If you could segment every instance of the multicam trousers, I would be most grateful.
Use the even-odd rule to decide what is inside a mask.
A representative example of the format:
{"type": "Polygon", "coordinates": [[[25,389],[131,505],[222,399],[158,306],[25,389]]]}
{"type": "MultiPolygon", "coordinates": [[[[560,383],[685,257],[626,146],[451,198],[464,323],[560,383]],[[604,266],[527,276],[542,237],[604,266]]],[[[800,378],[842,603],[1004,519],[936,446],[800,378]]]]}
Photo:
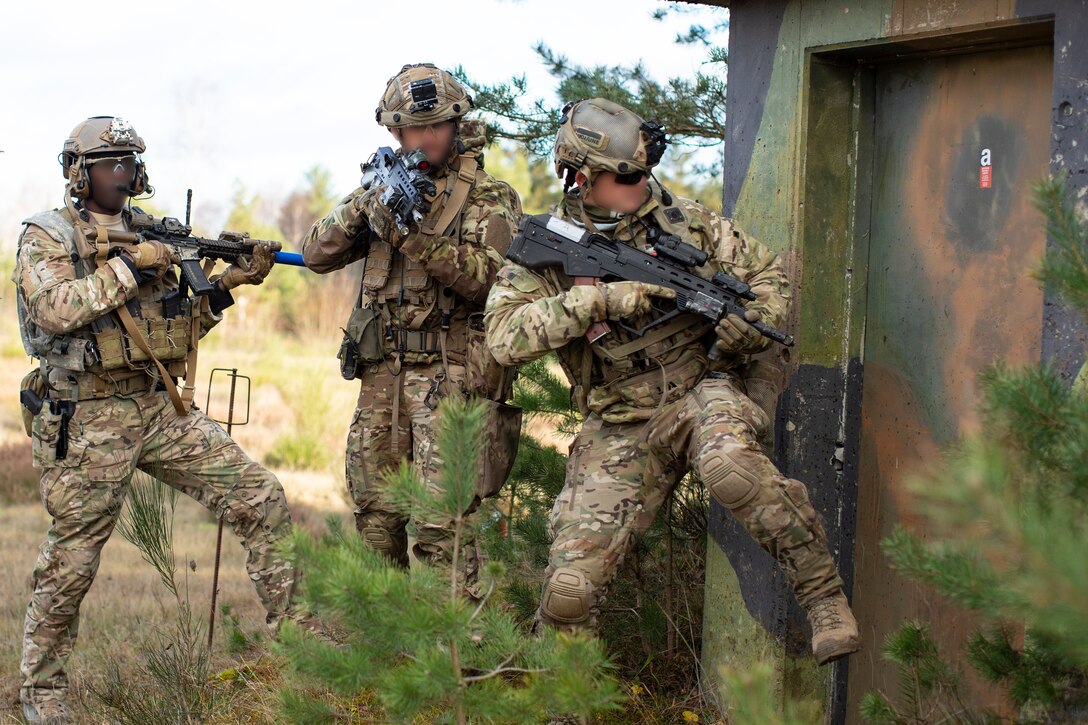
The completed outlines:
{"type": "Polygon", "coordinates": [[[78,635],[79,607],[98,570],[101,550],[115,527],[134,471],[138,469],[188,495],[222,517],[240,539],[247,552],[246,568],[266,609],[269,626],[276,626],[287,610],[296,580],[296,570],[275,548],[292,530],[283,489],[274,475],[249,458],[218,424],[196,409],[183,418],[177,415],[165,391],[78,402],[68,426],[68,451],[62,460],[55,456],[61,418],[46,407],[35,417],[33,440],[34,464],[41,469],[40,494],[52,522],[32,575],[33,594],[26,613],[22,664],[24,702],[65,696],[69,683],[64,667],[78,635]]]}
{"type": "MultiPolygon", "coordinates": [[[[346,478],[355,507],[356,526],[365,541],[400,566],[407,567],[409,563],[407,530],[408,518],[390,505],[384,493],[383,473],[399,465],[403,458],[410,461],[416,473],[434,493],[440,493],[442,458],[435,441],[436,409],[441,397],[461,390],[465,377],[465,367],[450,364],[448,381],[441,361],[428,364],[405,364],[396,376],[384,363],[374,366],[362,382],[360,395],[347,438],[346,478]]],[[[442,567],[451,562],[454,545],[453,521],[447,517],[415,521],[416,539],[412,552],[418,560],[442,567]]],[[[462,536],[461,559],[464,590],[471,596],[476,596],[479,556],[472,536],[462,536]]],[[[479,503],[478,498],[466,513],[471,513],[479,503]]]]}
{"type": "Polygon", "coordinates": [[[570,629],[594,629],[605,593],[634,538],[646,530],[674,487],[690,469],[701,478],[712,496],[735,516],[784,569],[801,604],[806,606],[838,589],[842,584],[826,544],[826,535],[802,482],[785,478],[761,450],[756,437],[768,424],[767,415],[742,393],[737,381],[723,376],[708,376],[682,398],[664,407],[648,421],[610,424],[591,413],[571,447],[565,486],[554,505],[551,520],[554,535],[537,622],[570,629]]]}

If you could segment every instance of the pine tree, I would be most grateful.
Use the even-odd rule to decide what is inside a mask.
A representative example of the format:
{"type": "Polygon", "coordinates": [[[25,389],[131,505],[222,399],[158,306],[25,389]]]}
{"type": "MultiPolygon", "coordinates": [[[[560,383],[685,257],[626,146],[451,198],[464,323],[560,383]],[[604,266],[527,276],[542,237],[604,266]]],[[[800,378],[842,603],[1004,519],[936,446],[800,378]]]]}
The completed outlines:
{"type": "MultiPolygon", "coordinates": [[[[608,601],[599,622],[599,636],[609,654],[644,697],[630,703],[634,710],[624,714],[634,717],[643,715],[641,708],[657,706],[667,710],[678,702],[699,698],[699,664],[708,501],[705,486],[689,476],[681,482],[651,528],[634,543],[610,588],[608,601]],[[653,683],[653,688],[640,686],[640,682],[653,683]]],[[[490,556],[507,564],[509,574],[501,595],[522,623],[531,622],[537,610],[551,543],[549,524],[552,507],[566,479],[567,455],[524,433],[518,456],[499,503],[505,515],[505,526],[487,526],[481,541],[490,556]]],[[[558,362],[552,354],[521,367],[513,402],[524,409],[527,421],[541,421],[562,435],[575,435],[584,419],[573,406],[569,383],[557,372],[558,362]]]]}
{"type": "MultiPolygon", "coordinates": [[[[900,528],[881,544],[900,571],[912,579],[932,585],[955,602],[978,613],[988,624],[969,641],[967,656],[972,668],[990,681],[1003,684],[1020,711],[1020,722],[1083,722],[1088,716],[1088,487],[1088,395],[1081,384],[1070,386],[1052,367],[1042,363],[1016,370],[1000,364],[981,376],[983,424],[980,431],[951,449],[941,469],[915,479],[911,485],[927,518],[932,544],[900,528]],[[1027,631],[1021,643],[1017,635],[1021,623],[1027,631]]],[[[1036,187],[1036,204],[1045,216],[1051,245],[1037,277],[1082,314],[1088,313],[1088,233],[1061,180],[1049,180],[1036,187]]],[[[984,722],[987,714],[962,714],[962,720],[927,720],[917,714],[931,705],[923,695],[894,706],[884,695],[872,694],[866,699],[865,715],[873,723],[926,722],[984,722]]],[[[918,666],[932,667],[935,648],[913,659],[903,656],[903,641],[917,641],[919,625],[909,624],[889,638],[885,654],[908,672],[899,689],[909,693],[918,666]]]]}
{"type": "MultiPolygon", "coordinates": [[[[726,50],[723,44],[729,23],[726,10],[702,7],[696,11],[713,18],[709,26],[695,23],[674,39],[677,44],[702,46],[706,51],[708,72],[696,72],[693,77],[674,77],[662,82],[651,77],[643,64],[582,66],[555,52],[544,42],[536,43],[534,50],[557,84],[555,96],[561,100],[556,105],[539,97],[531,98],[525,75],[514,76],[503,82],[489,85],[474,81],[463,68],[457,67],[453,73],[471,89],[476,106],[489,120],[488,137],[514,140],[536,157],[549,157],[557,130],[561,106],[567,101],[584,98],[603,97],[628,107],[643,117],[656,119],[665,125],[673,143],[690,148],[720,146],[725,136],[726,50]]],[[[670,15],[681,15],[696,10],[673,4],[653,12],[652,17],[660,21],[670,15]]],[[[720,174],[720,165],[699,170],[709,178],[720,174]]]]}
{"type": "MultiPolygon", "coordinates": [[[[345,636],[345,644],[339,647],[287,623],[282,634],[282,648],[299,683],[317,683],[345,696],[373,689],[391,721],[404,722],[423,716],[438,722],[538,722],[554,713],[583,717],[616,706],[619,692],[600,644],[591,638],[566,635],[550,629],[530,637],[510,614],[492,601],[505,567],[494,561],[483,567],[487,590],[478,604],[459,596],[457,551],[447,570],[423,566],[404,571],[393,566],[352,532],[348,535],[330,522],[331,532],[319,542],[301,531],[292,538],[291,551],[303,572],[303,604],[345,636]]],[[[442,471],[445,494],[434,496],[406,463],[385,477],[390,499],[399,510],[413,518],[437,514],[451,516],[458,541],[468,530],[471,521],[462,514],[473,497],[483,415],[483,408],[449,399],[441,405],[437,444],[444,453],[442,471]]],[[[284,715],[294,722],[327,722],[340,714],[331,705],[297,690],[284,692],[284,715]]]]}

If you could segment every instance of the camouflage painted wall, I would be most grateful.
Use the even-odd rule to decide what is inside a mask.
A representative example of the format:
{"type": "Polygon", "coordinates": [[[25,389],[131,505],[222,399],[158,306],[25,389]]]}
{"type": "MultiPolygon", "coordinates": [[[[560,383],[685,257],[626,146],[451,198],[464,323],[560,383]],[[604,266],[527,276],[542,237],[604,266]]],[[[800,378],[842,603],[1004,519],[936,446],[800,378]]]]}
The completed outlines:
{"type": "MultiPolygon", "coordinates": [[[[877,554],[880,533],[911,514],[897,495],[901,475],[884,462],[926,459],[971,423],[973,372],[1014,350],[1019,360],[1048,359],[1071,377],[1084,361],[1086,330],[1053,299],[1045,299],[1025,272],[1044,250],[1041,217],[1032,216],[1026,185],[1046,172],[1068,171],[1079,195],[1088,195],[1088,0],[886,0],[859,2],[812,0],[732,0],[724,209],[760,240],[789,255],[798,291],[794,323],[798,334],[791,384],[780,403],[775,435],[777,460],[787,474],[807,482],[828,526],[848,586],[878,581],[891,591],[853,593],[865,619],[871,619],[866,650],[851,661],[871,674],[854,681],[843,664],[820,672],[805,651],[804,619],[775,567],[721,508],[713,511],[708,568],[704,664],[711,677],[723,663],[742,666],[764,655],[778,660],[781,696],[825,696],[828,722],[856,721],[857,690],[882,679],[878,650],[884,620],[921,609],[957,634],[969,625],[941,603],[905,584],[898,587],[877,554]],[[979,144],[1002,149],[990,189],[977,190],[979,144]],[[879,330],[909,336],[931,331],[932,345],[897,347],[871,338],[879,330]],[[993,309],[1009,291],[1022,293],[1016,319],[995,321],[993,309]],[[989,83],[982,94],[971,91],[976,72],[1018,83],[989,83]],[[973,345],[960,333],[981,334],[994,327],[990,345],[973,345]],[[949,301],[934,313],[922,302],[941,298],[947,290],[949,301]],[[902,597],[901,610],[872,600],[902,597]]],[[[979,689],[980,700],[996,697],[979,689]]]]}

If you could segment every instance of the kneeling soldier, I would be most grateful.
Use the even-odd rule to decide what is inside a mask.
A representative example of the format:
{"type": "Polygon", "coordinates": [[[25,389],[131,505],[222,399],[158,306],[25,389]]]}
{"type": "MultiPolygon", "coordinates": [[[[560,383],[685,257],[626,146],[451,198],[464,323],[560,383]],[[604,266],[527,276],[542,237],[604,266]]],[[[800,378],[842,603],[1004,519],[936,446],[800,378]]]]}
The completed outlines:
{"type": "Polygon", "coordinates": [[[756,437],[769,423],[767,414],[750,399],[738,372],[750,356],[770,344],[751,324],[761,319],[775,327],[786,318],[789,284],[776,255],[743,233],[734,223],[691,201],[673,198],[649,173],[661,158],[666,142],[663,128],[608,100],[590,99],[567,105],[555,145],[554,162],[566,189],[557,217],[646,252],[666,234],[708,253],[709,261],[695,272],[709,280],[719,270],[748,283],[756,297],[742,318],[731,314],[715,326],[698,314],[682,314],[641,336],[633,334],[675,306],[670,288],[633,281],[596,282],[569,278],[559,269],[531,270],[511,262],[501,270],[487,302],[486,339],[497,360],[508,365],[524,364],[555,349],[573,387],[573,393],[586,420],[571,448],[565,485],[552,510],[553,541],[537,622],[567,629],[594,629],[605,592],[635,536],[645,532],[676,483],[691,469],[711,492],[781,564],[812,624],[814,653],[821,663],[858,650],[858,630],[826,543],[826,535],[802,483],[783,476],[762,452],[756,437]],[[601,322],[623,321],[601,337],[601,322]]]}

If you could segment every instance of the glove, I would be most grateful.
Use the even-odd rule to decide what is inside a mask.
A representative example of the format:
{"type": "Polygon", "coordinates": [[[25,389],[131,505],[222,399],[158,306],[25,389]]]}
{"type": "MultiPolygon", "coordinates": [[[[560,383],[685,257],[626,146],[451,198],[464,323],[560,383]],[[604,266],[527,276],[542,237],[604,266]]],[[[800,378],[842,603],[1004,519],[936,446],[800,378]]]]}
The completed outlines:
{"type": "Polygon", "coordinates": [[[760,332],[750,324],[760,321],[761,315],[757,310],[749,309],[744,312],[743,318],[735,314],[729,314],[716,325],[715,331],[719,339],[716,343],[717,348],[723,353],[752,352],[757,351],[763,347],[763,338],[760,332]]]}
{"type": "Polygon", "coordinates": [[[467,120],[461,119],[458,125],[457,136],[464,148],[468,150],[483,148],[487,145],[486,125],[484,122],[476,120],[467,120]]]}
{"type": "Polygon", "coordinates": [[[269,273],[274,263],[274,255],[270,247],[265,244],[259,244],[254,247],[251,255],[240,257],[218,278],[225,290],[230,290],[244,284],[257,285],[261,284],[269,273]]]}
{"type": "Polygon", "coordinates": [[[378,185],[369,189],[357,198],[354,203],[356,210],[366,217],[369,225],[374,234],[380,239],[398,247],[402,236],[393,213],[387,206],[380,201],[380,197],[386,189],[386,185],[378,185]]]}
{"type": "Polygon", "coordinates": [[[657,297],[667,299],[675,299],[676,295],[675,291],[668,287],[642,282],[623,281],[619,282],[599,283],[597,287],[605,301],[606,311],[606,317],[610,319],[623,319],[647,313],[651,308],[651,297],[657,297]]]}
{"type": "Polygon", "coordinates": [[[156,240],[147,240],[125,249],[121,253],[139,272],[138,276],[141,283],[160,279],[165,273],[171,264],[176,264],[181,261],[174,252],[164,244],[156,240]]]}

